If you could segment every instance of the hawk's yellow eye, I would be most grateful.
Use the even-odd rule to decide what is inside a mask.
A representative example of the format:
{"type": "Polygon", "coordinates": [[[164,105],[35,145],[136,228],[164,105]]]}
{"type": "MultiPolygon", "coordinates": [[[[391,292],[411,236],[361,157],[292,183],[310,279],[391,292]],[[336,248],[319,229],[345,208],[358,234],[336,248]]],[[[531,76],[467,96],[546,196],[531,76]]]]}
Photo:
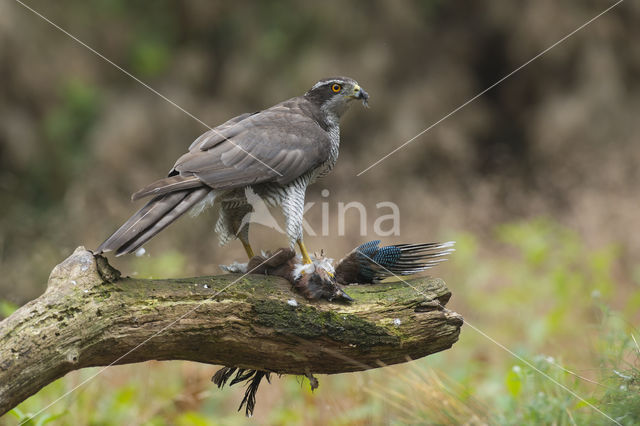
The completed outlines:
{"type": "Polygon", "coordinates": [[[331,88],[333,92],[337,93],[340,92],[341,88],[342,88],[340,84],[333,84],[331,88]]]}

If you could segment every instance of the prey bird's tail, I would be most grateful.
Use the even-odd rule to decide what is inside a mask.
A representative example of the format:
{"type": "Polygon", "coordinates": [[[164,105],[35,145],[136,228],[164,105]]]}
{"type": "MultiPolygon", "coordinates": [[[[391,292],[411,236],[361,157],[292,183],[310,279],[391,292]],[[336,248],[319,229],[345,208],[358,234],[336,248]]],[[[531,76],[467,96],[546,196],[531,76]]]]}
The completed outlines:
{"type": "Polygon", "coordinates": [[[454,242],[415,244],[402,244],[380,247],[380,241],[376,240],[362,244],[354,250],[336,266],[336,279],[343,284],[356,283],[374,283],[393,276],[403,276],[415,274],[431,268],[446,260],[446,256],[454,252],[454,242]]]}
{"type": "Polygon", "coordinates": [[[210,188],[201,186],[197,188],[180,190],[156,196],[130,218],[110,237],[98,247],[96,254],[111,251],[116,251],[117,256],[134,252],[145,243],[200,201],[210,192],[210,188]]]}

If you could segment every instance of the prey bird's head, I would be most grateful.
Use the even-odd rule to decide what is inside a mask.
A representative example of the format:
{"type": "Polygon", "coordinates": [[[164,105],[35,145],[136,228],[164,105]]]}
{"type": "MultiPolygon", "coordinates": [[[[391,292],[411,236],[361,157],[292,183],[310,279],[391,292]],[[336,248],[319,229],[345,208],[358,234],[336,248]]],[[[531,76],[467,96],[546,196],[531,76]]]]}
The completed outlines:
{"type": "Polygon", "coordinates": [[[362,100],[363,105],[368,106],[369,94],[354,80],[347,77],[333,77],[318,81],[304,96],[310,101],[318,105],[323,112],[340,118],[348,108],[349,104],[354,100],[362,100]]]}

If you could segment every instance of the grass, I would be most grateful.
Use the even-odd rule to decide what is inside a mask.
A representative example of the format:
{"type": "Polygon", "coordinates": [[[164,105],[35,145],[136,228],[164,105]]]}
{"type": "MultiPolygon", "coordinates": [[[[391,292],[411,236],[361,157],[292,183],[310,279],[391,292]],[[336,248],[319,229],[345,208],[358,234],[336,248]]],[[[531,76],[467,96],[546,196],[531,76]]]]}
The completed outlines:
{"type": "MultiPolygon", "coordinates": [[[[459,341],[451,350],[409,363],[358,373],[320,377],[320,388],[311,394],[307,381],[294,377],[274,378],[272,385],[262,384],[254,419],[247,419],[236,411],[244,389],[235,387],[218,390],[210,383],[215,367],[185,362],[155,362],[139,365],[113,367],[27,424],[75,425],[80,424],[218,425],[263,424],[471,424],[538,425],[611,424],[610,420],[588,405],[593,405],[623,425],[640,424],[640,350],[636,325],[640,306],[640,289],[632,276],[619,273],[620,246],[589,248],[579,235],[548,220],[506,224],[495,228],[493,241],[482,241],[470,234],[458,234],[457,251],[451,262],[437,273],[446,279],[454,295],[450,305],[471,323],[530,362],[535,369],[509,355],[468,326],[464,327],[459,341]],[[538,372],[542,372],[584,398],[589,404],[579,400],[538,372]]],[[[0,419],[0,424],[13,425],[33,414],[95,372],[91,369],[72,373],[55,382],[0,419]]],[[[11,305],[1,304],[3,315],[12,309],[11,305]]],[[[141,264],[141,275],[151,271],[141,264]]]]}

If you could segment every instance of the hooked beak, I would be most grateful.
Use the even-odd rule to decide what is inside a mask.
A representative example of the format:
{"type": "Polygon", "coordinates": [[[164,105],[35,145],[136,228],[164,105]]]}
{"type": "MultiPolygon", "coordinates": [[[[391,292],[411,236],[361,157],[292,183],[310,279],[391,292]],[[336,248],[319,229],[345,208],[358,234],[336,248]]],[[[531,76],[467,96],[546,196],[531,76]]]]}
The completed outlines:
{"type": "Polygon", "coordinates": [[[349,296],[345,291],[340,288],[337,288],[334,296],[335,298],[343,300],[348,302],[352,302],[355,300],[349,296]]]}
{"type": "Polygon", "coordinates": [[[364,106],[368,108],[368,102],[369,96],[367,92],[358,85],[355,85],[354,90],[353,88],[353,93],[351,96],[352,98],[362,100],[364,106]]]}

